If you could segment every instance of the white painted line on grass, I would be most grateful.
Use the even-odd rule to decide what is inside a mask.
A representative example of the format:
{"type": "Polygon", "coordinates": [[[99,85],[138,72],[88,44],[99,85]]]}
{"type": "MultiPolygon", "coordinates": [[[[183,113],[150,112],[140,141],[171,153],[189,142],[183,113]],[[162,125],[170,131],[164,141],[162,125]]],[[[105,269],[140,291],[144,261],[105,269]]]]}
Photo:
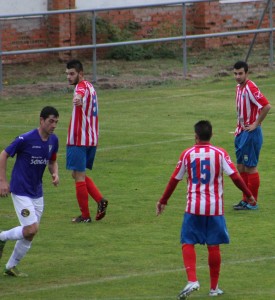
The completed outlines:
{"type": "MultiPolygon", "coordinates": [[[[1,296],[5,296],[25,294],[36,293],[36,292],[47,291],[66,288],[81,286],[86,285],[93,285],[110,282],[125,280],[137,277],[145,277],[158,275],[170,273],[182,272],[185,270],[182,268],[176,268],[178,269],[165,270],[161,270],[149,272],[139,273],[133,273],[121,275],[104,277],[99,279],[89,280],[78,282],[67,283],[61,284],[51,284],[46,287],[38,288],[32,288],[31,290],[27,287],[26,291],[22,288],[19,290],[13,292],[9,292],[5,293],[6,292],[1,291],[1,296]]],[[[223,266],[229,265],[250,264],[259,262],[263,261],[274,260],[275,256],[271,256],[269,257],[261,257],[252,259],[236,261],[228,261],[222,264],[223,266]]],[[[124,298],[126,297],[114,298],[88,298],[91,300],[95,299],[96,300],[112,300],[145,299],[165,299],[163,296],[155,296],[155,298],[149,297],[131,297],[124,298]]],[[[201,269],[208,268],[208,266],[198,266],[197,269],[201,269]]],[[[269,295],[263,291],[259,291],[259,294],[264,294],[269,295]]],[[[166,299],[172,298],[170,295],[166,299]]],[[[175,298],[175,296],[172,297],[175,298]]]]}

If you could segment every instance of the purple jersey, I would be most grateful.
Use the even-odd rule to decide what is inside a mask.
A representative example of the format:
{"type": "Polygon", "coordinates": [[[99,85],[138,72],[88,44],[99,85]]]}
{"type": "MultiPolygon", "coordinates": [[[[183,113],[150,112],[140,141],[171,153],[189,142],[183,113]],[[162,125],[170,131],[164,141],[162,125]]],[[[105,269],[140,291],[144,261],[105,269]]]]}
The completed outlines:
{"type": "Polygon", "coordinates": [[[10,184],[10,191],[16,195],[27,196],[33,198],[38,198],[43,196],[42,177],[49,160],[55,160],[58,149],[58,137],[54,134],[50,135],[47,141],[42,140],[39,134],[38,128],[17,137],[5,150],[11,157],[17,156],[12,172],[10,184]]]}

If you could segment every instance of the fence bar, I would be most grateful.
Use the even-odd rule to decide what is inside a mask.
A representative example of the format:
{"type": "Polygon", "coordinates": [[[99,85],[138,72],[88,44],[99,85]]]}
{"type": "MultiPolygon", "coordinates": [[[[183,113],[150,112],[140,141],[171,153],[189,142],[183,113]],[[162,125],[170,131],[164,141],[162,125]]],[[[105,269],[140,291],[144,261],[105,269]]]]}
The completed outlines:
{"type": "Polygon", "coordinates": [[[147,4],[139,5],[130,5],[123,7],[124,6],[120,7],[117,6],[100,8],[82,9],[70,9],[46,11],[34,12],[30,13],[18,14],[0,14],[0,20],[6,18],[23,18],[26,16],[36,16],[40,17],[42,15],[64,14],[73,13],[82,13],[94,11],[100,12],[98,11],[114,10],[118,10],[140,8],[152,7],[167,6],[179,5],[183,3],[190,3],[211,2],[219,2],[219,0],[183,0],[181,1],[170,2],[164,3],[153,4],[145,5],[147,4]]]}
{"type": "Polygon", "coordinates": [[[54,52],[68,51],[88,49],[98,48],[111,47],[126,45],[144,44],[149,43],[154,43],[174,41],[188,40],[206,38],[211,38],[228,36],[239,35],[243,35],[252,34],[256,32],[259,33],[269,33],[275,31],[275,27],[269,28],[253,30],[235,31],[226,32],[218,33],[202,34],[185,36],[181,36],[165,38],[146,39],[133,41],[121,42],[105,43],[94,45],[71,46],[65,47],[45,48],[25,50],[5,51],[0,52],[1,55],[9,55],[28,54],[54,52]]]}

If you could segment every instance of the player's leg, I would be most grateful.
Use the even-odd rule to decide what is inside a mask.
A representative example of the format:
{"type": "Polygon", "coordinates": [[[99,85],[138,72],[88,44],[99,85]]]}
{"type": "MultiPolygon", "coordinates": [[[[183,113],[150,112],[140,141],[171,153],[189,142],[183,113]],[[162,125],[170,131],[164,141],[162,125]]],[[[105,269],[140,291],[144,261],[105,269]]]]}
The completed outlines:
{"type": "Polygon", "coordinates": [[[208,250],[208,262],[210,274],[210,294],[219,293],[220,290],[218,288],[218,284],[220,272],[221,262],[221,257],[219,245],[209,245],[207,246],[208,250]]]}
{"type": "Polygon", "coordinates": [[[185,299],[194,291],[199,290],[200,286],[197,278],[196,269],[196,257],[195,244],[200,243],[204,243],[205,239],[204,220],[205,218],[202,216],[198,216],[185,213],[182,225],[181,234],[182,254],[183,262],[185,269],[187,277],[187,281],[188,281],[186,285],[183,289],[178,296],[179,300],[185,299]]]}
{"type": "Polygon", "coordinates": [[[210,274],[210,291],[209,296],[215,296],[223,294],[223,291],[219,289],[218,285],[220,272],[221,263],[220,244],[229,244],[229,236],[224,216],[209,216],[207,224],[207,237],[206,242],[208,250],[208,262],[210,274]]]}
{"type": "Polygon", "coordinates": [[[75,186],[76,196],[81,214],[81,215],[72,219],[72,222],[77,223],[87,223],[91,222],[89,207],[88,200],[88,191],[85,179],[86,159],[86,147],[67,146],[66,151],[66,167],[68,170],[72,170],[72,176],[75,182],[75,186]]]}
{"type": "Polygon", "coordinates": [[[260,185],[260,176],[257,167],[259,159],[259,157],[263,142],[262,130],[260,126],[250,133],[250,139],[247,144],[247,152],[249,152],[248,159],[245,163],[245,170],[247,174],[247,183],[248,187],[251,191],[256,201],[258,200],[258,193],[260,185]]]}
{"type": "MultiPolygon", "coordinates": [[[[107,207],[108,206],[108,202],[103,196],[100,191],[91,178],[86,175],[85,180],[88,192],[92,198],[96,201],[98,205],[96,217],[95,217],[97,221],[102,219],[105,216],[107,207]]],[[[93,165],[96,153],[96,149],[98,149],[94,146],[90,147],[87,147],[86,158],[86,168],[92,170],[93,165]]]]}
{"type": "MultiPolygon", "coordinates": [[[[237,168],[240,174],[240,175],[246,184],[247,186],[248,182],[248,179],[244,164],[244,157],[246,157],[244,150],[244,146],[246,142],[247,136],[248,133],[244,131],[237,136],[235,138],[235,142],[234,140],[235,146],[235,151],[237,164],[237,168]]],[[[246,196],[243,192],[242,197],[242,198],[237,204],[233,205],[233,207],[236,211],[237,210],[241,209],[247,205],[246,196]]]]}
{"type": "Polygon", "coordinates": [[[44,206],[44,201],[43,197],[36,199],[31,199],[27,197],[18,196],[11,193],[17,216],[21,225],[3,233],[3,234],[7,240],[17,240],[13,251],[7,263],[5,268],[4,275],[14,276],[19,277],[23,276],[27,276],[25,273],[19,272],[16,267],[23,258],[24,258],[31,247],[32,240],[38,231],[39,225],[40,220],[43,212],[44,206]]]}

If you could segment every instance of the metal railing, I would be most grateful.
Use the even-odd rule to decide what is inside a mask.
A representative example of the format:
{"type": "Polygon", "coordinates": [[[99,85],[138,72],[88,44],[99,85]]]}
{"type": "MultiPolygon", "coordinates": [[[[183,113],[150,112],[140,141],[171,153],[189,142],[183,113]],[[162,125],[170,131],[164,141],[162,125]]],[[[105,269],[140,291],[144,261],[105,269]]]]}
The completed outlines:
{"type": "Polygon", "coordinates": [[[254,45],[256,38],[259,33],[269,33],[269,51],[270,55],[269,64],[271,68],[273,65],[273,32],[275,31],[275,27],[273,27],[273,20],[272,16],[273,6],[272,0],[267,0],[266,3],[265,8],[262,13],[258,24],[257,29],[251,30],[234,31],[215,33],[191,35],[186,35],[186,4],[190,3],[207,2],[216,2],[219,0],[178,0],[180,1],[158,4],[157,4],[121,7],[113,7],[106,9],[102,8],[98,9],[81,9],[59,10],[43,12],[35,12],[23,14],[14,14],[0,15],[0,19],[19,18],[34,16],[42,16],[47,15],[81,13],[88,12],[92,13],[92,44],[63,47],[43,48],[24,50],[2,51],[1,42],[1,26],[0,29],[0,93],[4,87],[2,83],[3,79],[2,70],[3,70],[2,61],[2,56],[26,54],[43,53],[68,51],[89,49],[93,49],[93,62],[92,66],[93,82],[96,82],[97,78],[97,64],[96,49],[101,48],[142,44],[146,44],[164,42],[182,41],[183,49],[183,76],[187,77],[187,52],[186,41],[188,40],[223,37],[228,36],[255,34],[250,45],[246,58],[247,61],[254,45]],[[182,35],[174,37],[158,38],[129,41],[102,43],[96,44],[96,11],[117,10],[151,7],[159,7],[170,6],[172,5],[182,5],[182,35]],[[266,13],[269,7],[269,28],[260,28],[262,24],[263,18],[266,13]]]}

